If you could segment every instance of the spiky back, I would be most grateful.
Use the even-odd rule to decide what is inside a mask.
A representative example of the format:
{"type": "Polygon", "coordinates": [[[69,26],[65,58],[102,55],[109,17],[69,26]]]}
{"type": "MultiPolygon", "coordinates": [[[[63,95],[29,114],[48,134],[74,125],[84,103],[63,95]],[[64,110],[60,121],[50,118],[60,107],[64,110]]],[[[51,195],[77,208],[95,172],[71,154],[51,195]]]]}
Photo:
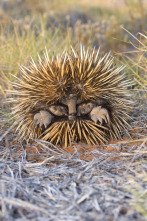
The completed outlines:
{"type": "Polygon", "coordinates": [[[125,78],[125,74],[122,74],[123,66],[116,68],[113,64],[113,58],[109,53],[102,57],[99,55],[99,51],[92,51],[86,50],[81,46],[80,52],[76,52],[73,48],[69,53],[65,51],[60,56],[59,54],[50,59],[47,51],[44,55],[44,60],[39,57],[37,65],[32,59],[31,66],[28,68],[21,66],[22,76],[17,83],[13,83],[14,89],[13,94],[16,94],[13,100],[13,104],[15,104],[13,113],[18,122],[18,126],[17,130],[21,138],[27,140],[39,137],[43,139],[49,140],[54,143],[67,146],[72,140],[77,142],[79,141],[83,141],[87,143],[93,143],[104,142],[111,137],[118,138],[123,131],[125,131],[128,126],[127,122],[129,118],[128,113],[130,105],[129,96],[127,88],[129,83],[125,78]],[[107,101],[106,105],[110,113],[111,123],[110,127],[103,127],[87,120],[83,121],[74,121],[73,124],[66,122],[62,122],[63,124],[56,122],[51,125],[47,130],[43,131],[40,128],[34,129],[33,118],[34,114],[42,108],[47,109],[49,105],[58,103],[62,98],[67,96],[69,92],[76,94],[82,102],[87,101],[95,101],[98,99],[103,99],[107,101]],[[68,134],[65,138],[64,132],[68,134]],[[90,130],[90,136],[88,133],[90,130]]]}

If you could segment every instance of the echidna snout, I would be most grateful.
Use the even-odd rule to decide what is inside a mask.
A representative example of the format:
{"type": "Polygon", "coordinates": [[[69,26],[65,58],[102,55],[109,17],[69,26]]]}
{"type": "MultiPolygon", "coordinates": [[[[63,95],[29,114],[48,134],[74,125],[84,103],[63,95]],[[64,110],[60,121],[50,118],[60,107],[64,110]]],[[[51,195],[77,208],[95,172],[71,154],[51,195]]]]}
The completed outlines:
{"type": "Polygon", "coordinates": [[[65,98],[62,100],[63,104],[67,105],[68,111],[68,119],[71,120],[75,120],[76,118],[77,109],[76,111],[77,100],[77,96],[76,96],[72,94],[68,94],[70,95],[66,98],[65,98]]]}

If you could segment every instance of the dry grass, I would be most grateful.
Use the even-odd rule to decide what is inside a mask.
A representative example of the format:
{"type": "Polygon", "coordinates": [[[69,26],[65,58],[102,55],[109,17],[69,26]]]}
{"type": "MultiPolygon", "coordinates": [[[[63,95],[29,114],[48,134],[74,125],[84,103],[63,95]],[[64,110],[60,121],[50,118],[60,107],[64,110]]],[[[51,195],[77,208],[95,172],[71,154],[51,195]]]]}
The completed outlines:
{"type": "Polygon", "coordinates": [[[147,216],[147,199],[146,194],[147,184],[146,180],[147,162],[147,89],[147,80],[146,76],[147,68],[147,59],[146,54],[147,50],[146,27],[147,22],[146,5],[142,8],[143,1],[139,0],[131,1],[123,1],[123,8],[117,5],[115,1],[111,1],[111,7],[100,6],[98,1],[93,1],[83,0],[79,5],[78,1],[66,1],[66,7],[58,0],[54,1],[44,0],[40,2],[24,0],[16,4],[15,0],[4,2],[2,1],[3,6],[0,11],[0,19],[1,23],[0,30],[0,122],[0,216],[1,220],[17,220],[21,221],[26,220],[84,220],[112,220],[127,221],[131,220],[136,221],[146,220],[147,216]],[[10,107],[3,102],[8,95],[6,89],[11,89],[11,81],[15,79],[12,75],[19,76],[19,64],[27,65],[31,55],[36,61],[37,57],[37,52],[42,55],[45,47],[53,51],[62,51],[65,46],[68,48],[70,44],[76,46],[80,42],[89,47],[101,47],[103,51],[108,51],[111,49],[116,58],[116,62],[127,64],[127,69],[128,77],[134,80],[135,84],[133,89],[132,98],[135,102],[134,109],[133,120],[130,129],[130,138],[126,135],[119,141],[111,141],[108,145],[98,146],[92,146],[81,144],[76,144],[66,149],[60,149],[47,142],[39,140],[35,141],[31,144],[20,143],[19,139],[14,131],[15,121],[9,117],[10,107]],[[124,29],[120,28],[123,23],[124,29]]]}
{"type": "Polygon", "coordinates": [[[130,77],[132,74],[132,77],[134,81],[136,84],[137,85],[146,92],[147,92],[147,64],[146,66],[147,60],[146,56],[147,48],[147,36],[139,32],[137,37],[132,34],[127,30],[123,27],[122,27],[125,31],[135,39],[135,41],[134,43],[130,42],[130,43],[134,48],[134,50],[132,51],[123,52],[124,54],[124,60],[125,64],[128,64],[128,68],[130,72],[130,77]]]}

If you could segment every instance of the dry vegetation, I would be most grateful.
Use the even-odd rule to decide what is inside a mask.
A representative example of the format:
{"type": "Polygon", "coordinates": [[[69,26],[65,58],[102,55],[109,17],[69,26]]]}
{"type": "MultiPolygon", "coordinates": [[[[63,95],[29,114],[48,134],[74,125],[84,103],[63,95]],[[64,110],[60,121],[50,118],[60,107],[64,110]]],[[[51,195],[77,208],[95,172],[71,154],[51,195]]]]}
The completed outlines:
{"type": "Polygon", "coordinates": [[[138,220],[147,220],[147,98],[147,6],[145,1],[141,0],[129,0],[115,1],[106,1],[105,4],[100,1],[91,1],[87,0],[77,1],[42,0],[44,1],[31,0],[19,0],[21,1],[11,0],[7,1],[1,0],[0,5],[0,99],[0,192],[0,220],[64,220],[81,220],[85,221],[98,220],[117,220],[121,221],[138,220]],[[45,47],[55,52],[63,50],[64,47],[68,48],[70,44],[78,47],[80,41],[87,47],[100,47],[103,52],[111,50],[116,59],[116,63],[127,65],[126,70],[128,77],[134,81],[134,85],[131,89],[134,102],[132,117],[133,120],[130,126],[130,136],[126,135],[120,141],[110,141],[109,144],[101,146],[92,146],[81,144],[73,144],[73,146],[66,149],[60,149],[47,142],[39,140],[35,141],[31,144],[21,143],[14,131],[15,123],[15,119],[10,118],[10,105],[6,104],[5,100],[9,95],[8,91],[11,89],[11,81],[15,80],[15,76],[19,76],[19,64],[27,65],[31,55],[36,61],[38,52],[42,56],[45,47]]]}

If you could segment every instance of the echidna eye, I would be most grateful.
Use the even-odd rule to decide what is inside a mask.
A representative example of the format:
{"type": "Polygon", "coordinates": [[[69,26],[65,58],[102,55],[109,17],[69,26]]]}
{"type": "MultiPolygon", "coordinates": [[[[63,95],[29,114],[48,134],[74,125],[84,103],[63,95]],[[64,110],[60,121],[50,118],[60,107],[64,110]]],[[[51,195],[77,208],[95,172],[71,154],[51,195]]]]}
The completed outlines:
{"type": "Polygon", "coordinates": [[[59,108],[61,112],[64,112],[65,108],[64,110],[64,107],[61,107],[59,108]]]}
{"type": "Polygon", "coordinates": [[[67,108],[59,105],[53,105],[49,107],[50,112],[55,115],[58,116],[66,116],[67,114],[67,108]]]}
{"type": "Polygon", "coordinates": [[[94,104],[92,103],[85,103],[87,104],[82,104],[78,106],[78,115],[82,114],[86,114],[90,113],[92,109],[94,106],[94,104]]]}

